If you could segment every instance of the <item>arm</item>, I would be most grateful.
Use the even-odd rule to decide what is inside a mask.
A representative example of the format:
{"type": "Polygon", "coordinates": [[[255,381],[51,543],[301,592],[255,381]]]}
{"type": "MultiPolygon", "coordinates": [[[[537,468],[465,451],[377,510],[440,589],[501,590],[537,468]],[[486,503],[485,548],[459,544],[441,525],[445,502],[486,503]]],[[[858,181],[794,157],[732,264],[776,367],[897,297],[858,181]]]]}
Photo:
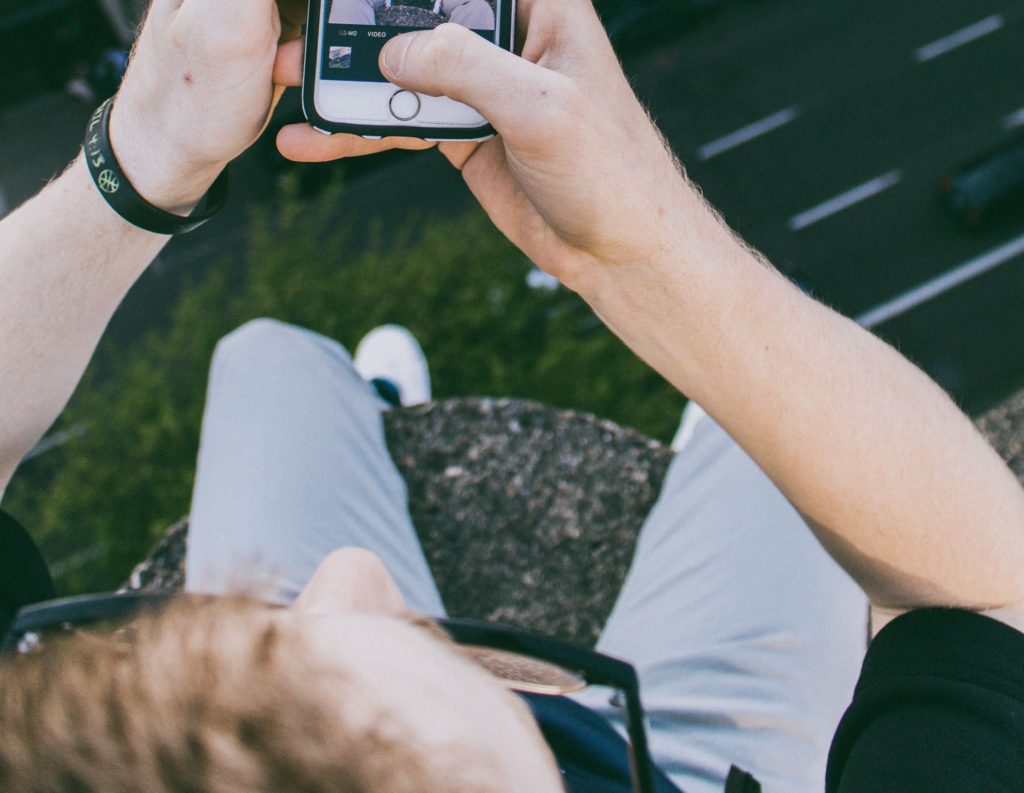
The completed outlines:
{"type": "MultiPolygon", "coordinates": [[[[452,96],[477,107],[502,135],[482,144],[444,144],[442,148],[494,221],[532,260],[578,292],[633,350],[721,422],[803,513],[823,544],[860,584],[876,605],[895,610],[927,605],[960,606],[984,611],[1024,601],[1024,493],[999,459],[940,389],[896,352],[849,321],[804,296],[734,236],[689,183],[629,87],[590,4],[581,0],[522,0],[518,26],[527,32],[520,60],[451,25],[394,39],[382,52],[382,67],[394,82],[408,89],[452,96]]],[[[320,140],[309,128],[288,128],[278,138],[282,152],[300,159],[321,159],[359,153],[359,147],[343,137],[320,140]]]]}
{"type": "Polygon", "coordinates": [[[1024,600],[1024,490],[966,417],[935,384],[891,348],[853,323],[804,296],[735,240],[692,192],[688,211],[679,219],[693,231],[685,248],[637,272],[607,271],[587,283],[585,295],[616,331],[651,364],[710,411],[763,468],[807,519],[822,543],[866,591],[874,605],[894,612],[925,605],[956,606],[985,611],[1024,600]]]}
{"type": "MultiPolygon", "coordinates": [[[[0,494],[20,461],[52,423],[72,393],[110,317],[121,299],[168,239],[132,227],[111,211],[94,187],[81,156],[54,183],[0,223],[0,280],[8,286],[0,293],[0,337],[6,341],[0,349],[0,449],[0,494]]],[[[143,173],[125,166],[142,191],[143,173]]],[[[197,198],[205,191],[201,183],[197,185],[197,198]]],[[[155,197],[153,189],[142,194],[155,197]]]]}
{"type": "MultiPolygon", "coordinates": [[[[168,239],[133,227],[111,210],[94,187],[81,155],[55,182],[0,223],[0,340],[0,495],[20,461],[50,425],[68,400],[115,308],[168,239]]],[[[151,203],[178,214],[188,214],[227,163],[255,139],[268,113],[272,92],[271,75],[282,30],[273,0],[224,2],[157,0],[151,9],[111,118],[111,140],[120,162],[136,189],[151,203]]],[[[286,34],[296,36],[298,28],[286,26],[286,34]]]]}

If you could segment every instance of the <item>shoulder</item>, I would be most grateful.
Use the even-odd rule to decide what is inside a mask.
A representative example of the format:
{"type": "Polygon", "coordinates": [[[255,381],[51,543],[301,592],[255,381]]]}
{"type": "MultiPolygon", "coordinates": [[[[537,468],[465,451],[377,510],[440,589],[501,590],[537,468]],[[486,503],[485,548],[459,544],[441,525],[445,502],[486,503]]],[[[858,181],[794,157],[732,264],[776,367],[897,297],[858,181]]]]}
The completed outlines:
{"type": "Polygon", "coordinates": [[[845,793],[883,789],[956,793],[979,790],[996,791],[1019,790],[1019,780],[1024,777],[1024,755],[1018,750],[1024,739],[1024,634],[1006,620],[1019,620],[1015,608],[1001,620],[989,615],[954,609],[920,609],[896,616],[881,630],[869,648],[855,694],[835,736],[829,758],[827,790],[845,793]]]}
{"type": "MultiPolygon", "coordinates": [[[[1004,624],[1024,634],[1024,601],[995,609],[979,610],[975,613],[1004,624]]],[[[911,609],[892,609],[871,605],[871,629],[872,637],[876,636],[882,629],[899,616],[910,613],[911,609]]]]}

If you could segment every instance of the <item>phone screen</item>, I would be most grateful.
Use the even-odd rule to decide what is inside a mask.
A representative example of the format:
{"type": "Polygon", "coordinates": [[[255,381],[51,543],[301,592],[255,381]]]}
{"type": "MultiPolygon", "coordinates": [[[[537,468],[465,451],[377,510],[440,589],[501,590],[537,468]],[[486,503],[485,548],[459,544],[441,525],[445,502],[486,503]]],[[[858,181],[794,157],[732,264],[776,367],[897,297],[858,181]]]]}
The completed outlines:
{"type": "Polygon", "coordinates": [[[323,26],[323,43],[321,50],[320,79],[336,81],[387,82],[377,66],[381,49],[390,38],[401,33],[432,28],[444,22],[461,24],[495,43],[502,4],[508,0],[325,0],[326,10],[323,26]]]}

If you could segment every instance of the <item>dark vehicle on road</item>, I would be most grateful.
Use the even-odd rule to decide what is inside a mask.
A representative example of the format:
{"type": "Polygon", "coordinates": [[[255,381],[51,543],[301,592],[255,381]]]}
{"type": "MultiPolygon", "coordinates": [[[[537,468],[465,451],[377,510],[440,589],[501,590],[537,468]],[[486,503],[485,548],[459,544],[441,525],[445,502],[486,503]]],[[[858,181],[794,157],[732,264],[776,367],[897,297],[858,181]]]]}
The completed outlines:
{"type": "Polygon", "coordinates": [[[978,226],[990,215],[1015,209],[1024,210],[1024,131],[1009,140],[969,161],[941,180],[940,188],[949,207],[972,226],[978,226]]]}

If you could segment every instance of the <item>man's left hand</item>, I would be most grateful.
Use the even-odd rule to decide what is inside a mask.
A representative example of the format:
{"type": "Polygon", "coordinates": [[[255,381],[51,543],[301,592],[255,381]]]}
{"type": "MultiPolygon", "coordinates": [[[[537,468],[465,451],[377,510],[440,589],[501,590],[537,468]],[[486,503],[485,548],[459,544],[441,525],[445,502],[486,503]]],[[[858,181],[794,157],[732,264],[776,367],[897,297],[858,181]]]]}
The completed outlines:
{"type": "Polygon", "coordinates": [[[187,211],[200,199],[226,164],[251,145],[261,132],[272,109],[274,68],[280,44],[299,38],[307,7],[304,0],[153,0],[123,84],[116,98],[111,124],[111,139],[120,163],[136,189],[150,202],[169,211],[187,211]]]}

